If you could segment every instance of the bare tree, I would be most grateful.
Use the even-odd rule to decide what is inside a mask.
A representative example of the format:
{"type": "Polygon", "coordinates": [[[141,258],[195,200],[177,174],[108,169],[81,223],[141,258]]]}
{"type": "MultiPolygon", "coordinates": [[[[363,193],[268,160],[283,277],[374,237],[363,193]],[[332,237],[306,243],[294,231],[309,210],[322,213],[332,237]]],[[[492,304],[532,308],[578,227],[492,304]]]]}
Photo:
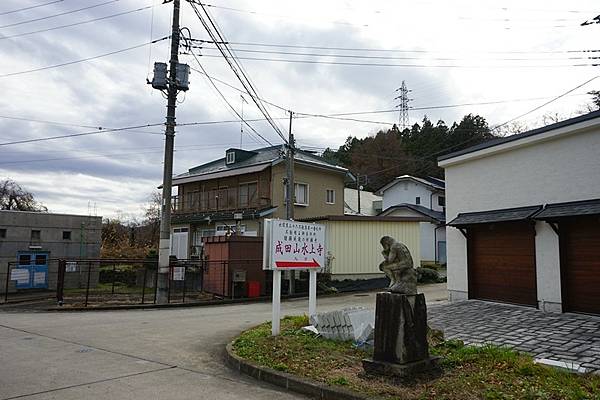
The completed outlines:
{"type": "Polygon", "coordinates": [[[0,210],[12,210],[25,211],[46,212],[49,210],[45,206],[35,200],[33,194],[27,191],[14,181],[10,179],[6,179],[1,181],[0,182],[0,210]]]}

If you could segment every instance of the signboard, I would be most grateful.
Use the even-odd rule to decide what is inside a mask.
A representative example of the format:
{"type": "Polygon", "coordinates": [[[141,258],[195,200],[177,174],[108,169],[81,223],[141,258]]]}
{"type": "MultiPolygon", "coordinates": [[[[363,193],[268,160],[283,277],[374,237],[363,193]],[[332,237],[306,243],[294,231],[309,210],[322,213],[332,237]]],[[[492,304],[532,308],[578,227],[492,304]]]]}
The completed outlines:
{"type": "Polygon", "coordinates": [[[233,271],[233,276],[232,278],[233,282],[246,282],[246,271],[244,270],[235,270],[237,271],[233,271]]]}
{"type": "Polygon", "coordinates": [[[172,267],[172,280],[177,281],[184,281],[185,279],[185,267],[177,266],[176,267],[172,267]]]}
{"type": "Polygon", "coordinates": [[[317,270],[325,267],[326,253],[326,238],[324,225],[286,220],[271,219],[266,221],[265,226],[265,234],[263,254],[265,261],[264,269],[277,270],[317,270]]]}
{"type": "Polygon", "coordinates": [[[23,268],[21,268],[11,269],[10,280],[17,281],[17,285],[25,284],[29,283],[30,277],[30,273],[29,269],[23,268]]]}
{"type": "Polygon", "coordinates": [[[66,262],[65,268],[65,272],[77,272],[77,262],[66,262]]]}

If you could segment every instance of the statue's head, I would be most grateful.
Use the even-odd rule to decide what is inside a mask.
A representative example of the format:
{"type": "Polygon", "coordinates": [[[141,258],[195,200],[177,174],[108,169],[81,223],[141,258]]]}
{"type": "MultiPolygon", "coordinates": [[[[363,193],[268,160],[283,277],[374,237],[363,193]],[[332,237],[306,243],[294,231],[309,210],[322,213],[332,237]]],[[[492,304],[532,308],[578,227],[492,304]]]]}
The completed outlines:
{"type": "Polygon", "coordinates": [[[389,250],[395,241],[396,240],[389,236],[383,236],[380,240],[380,242],[384,250],[389,250]]]}

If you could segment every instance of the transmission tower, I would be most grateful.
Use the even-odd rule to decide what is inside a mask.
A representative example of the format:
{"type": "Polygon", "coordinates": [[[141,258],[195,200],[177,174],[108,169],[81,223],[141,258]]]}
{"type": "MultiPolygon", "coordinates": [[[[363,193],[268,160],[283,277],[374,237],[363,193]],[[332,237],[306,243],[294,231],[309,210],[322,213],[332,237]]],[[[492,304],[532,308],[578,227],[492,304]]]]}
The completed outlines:
{"type": "Polygon", "coordinates": [[[402,130],[409,128],[410,124],[409,115],[409,102],[413,100],[407,96],[413,90],[408,90],[405,81],[403,80],[400,88],[396,89],[395,92],[399,92],[399,95],[394,100],[399,100],[399,104],[395,107],[399,109],[399,129],[402,130]]]}

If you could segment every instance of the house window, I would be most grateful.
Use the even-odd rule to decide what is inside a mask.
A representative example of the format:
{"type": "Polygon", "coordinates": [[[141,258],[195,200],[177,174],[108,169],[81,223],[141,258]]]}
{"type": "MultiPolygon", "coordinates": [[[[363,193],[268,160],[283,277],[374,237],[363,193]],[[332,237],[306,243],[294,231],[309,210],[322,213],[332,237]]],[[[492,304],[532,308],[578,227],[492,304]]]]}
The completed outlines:
{"type": "Polygon", "coordinates": [[[331,189],[327,189],[326,192],[326,203],[329,204],[335,204],[335,190],[331,189]]]}
{"type": "Polygon", "coordinates": [[[445,197],[443,196],[439,196],[438,199],[438,205],[444,207],[446,206],[445,199],[445,197]]]}
{"type": "Polygon", "coordinates": [[[420,197],[416,197],[415,202],[416,205],[420,205],[421,204],[420,197]]]}
{"type": "Polygon", "coordinates": [[[31,233],[31,240],[41,240],[41,231],[39,230],[32,230],[31,233]]]}
{"type": "Polygon", "coordinates": [[[4,228],[1,228],[0,231],[0,239],[2,239],[6,238],[7,232],[8,231],[4,228]]]}
{"type": "MultiPolygon", "coordinates": [[[[309,185],[304,183],[295,183],[295,205],[308,206],[309,204],[309,185]]],[[[284,198],[287,202],[287,185],[284,185],[284,198]]]]}
{"type": "Polygon", "coordinates": [[[295,200],[295,204],[300,205],[308,205],[309,201],[309,188],[308,184],[300,183],[295,183],[295,194],[296,198],[295,200]]]}
{"type": "Polygon", "coordinates": [[[31,255],[29,254],[20,254],[19,257],[18,261],[19,265],[30,265],[31,263],[31,255]]]}
{"type": "Polygon", "coordinates": [[[71,240],[71,231],[63,231],[63,232],[62,236],[63,240],[71,240]]]}
{"type": "Polygon", "coordinates": [[[245,207],[251,206],[257,204],[257,183],[250,183],[240,184],[239,189],[239,207],[245,207]]]}
{"type": "Polygon", "coordinates": [[[231,164],[235,163],[235,152],[231,151],[226,153],[226,164],[231,164]]]}

